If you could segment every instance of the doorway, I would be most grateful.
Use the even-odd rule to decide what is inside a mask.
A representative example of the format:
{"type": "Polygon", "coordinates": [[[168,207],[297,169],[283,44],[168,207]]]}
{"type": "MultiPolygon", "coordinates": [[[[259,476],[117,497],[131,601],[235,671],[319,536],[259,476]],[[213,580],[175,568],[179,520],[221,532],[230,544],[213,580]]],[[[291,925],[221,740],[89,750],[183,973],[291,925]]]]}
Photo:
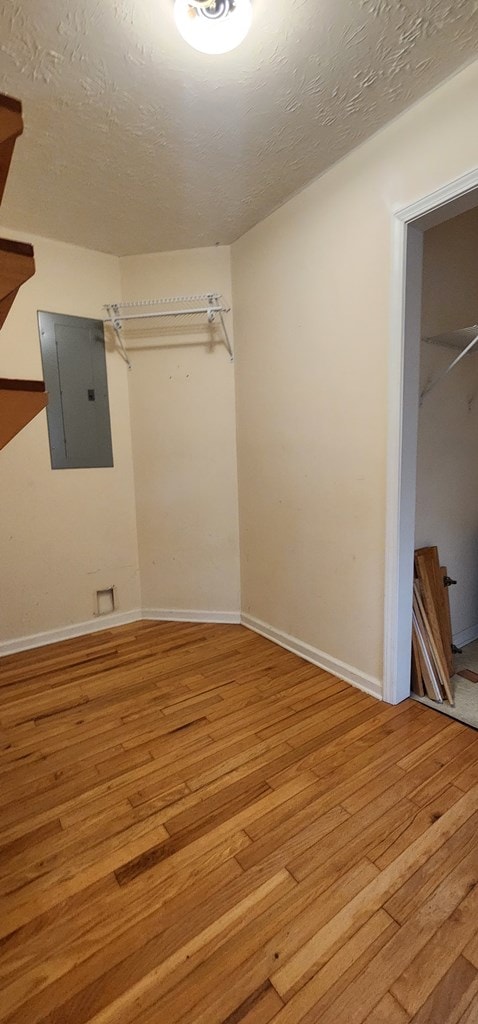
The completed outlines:
{"type": "Polygon", "coordinates": [[[478,206],[478,170],[395,214],[393,224],[393,253],[391,346],[389,368],[389,423],[385,603],[384,690],[384,699],[394,705],[410,696],[410,664],[414,567],[417,453],[420,389],[420,353],[422,309],[422,281],[424,232],[478,206]]]}

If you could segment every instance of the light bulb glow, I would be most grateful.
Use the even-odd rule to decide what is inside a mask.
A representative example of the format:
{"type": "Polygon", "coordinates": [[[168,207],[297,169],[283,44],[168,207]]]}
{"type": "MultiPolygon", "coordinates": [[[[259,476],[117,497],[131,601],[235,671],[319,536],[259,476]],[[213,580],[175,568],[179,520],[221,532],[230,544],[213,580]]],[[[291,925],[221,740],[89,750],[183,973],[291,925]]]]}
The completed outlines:
{"type": "Polygon", "coordinates": [[[228,52],[237,47],[245,38],[250,28],[252,20],[252,9],[251,0],[216,0],[211,6],[196,6],[195,0],[175,0],[174,16],[177,28],[184,40],[195,49],[208,54],[218,54],[228,52]]]}

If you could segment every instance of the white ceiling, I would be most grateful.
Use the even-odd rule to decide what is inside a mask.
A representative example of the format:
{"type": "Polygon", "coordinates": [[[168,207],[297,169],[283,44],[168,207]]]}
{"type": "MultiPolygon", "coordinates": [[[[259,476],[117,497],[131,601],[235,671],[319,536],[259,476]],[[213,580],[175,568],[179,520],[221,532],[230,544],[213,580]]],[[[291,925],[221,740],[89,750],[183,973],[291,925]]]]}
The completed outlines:
{"type": "Polygon", "coordinates": [[[170,0],[3,0],[0,12],[0,90],[23,99],[26,130],[17,147],[1,213],[3,224],[120,255],[232,242],[301,187],[476,55],[478,40],[478,0],[254,0],[254,23],[247,41],[233,53],[211,58],[191,50],[176,33],[170,0]]]}

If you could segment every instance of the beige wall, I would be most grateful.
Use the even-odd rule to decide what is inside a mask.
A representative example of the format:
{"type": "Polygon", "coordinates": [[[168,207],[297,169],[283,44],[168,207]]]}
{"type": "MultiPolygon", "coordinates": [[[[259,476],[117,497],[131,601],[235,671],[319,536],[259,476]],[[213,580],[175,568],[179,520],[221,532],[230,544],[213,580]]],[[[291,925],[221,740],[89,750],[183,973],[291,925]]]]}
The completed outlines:
{"type": "MultiPolygon", "coordinates": [[[[232,249],[243,611],[362,673],[365,682],[382,680],[387,397],[393,213],[478,165],[478,137],[475,129],[478,67],[476,63],[422,101],[237,242],[232,249]]],[[[233,369],[222,346],[204,346],[204,336],[181,338],[176,331],[171,339],[162,334],[132,347],[133,371],[128,375],[117,353],[108,355],[116,470],[50,471],[44,415],[0,453],[2,473],[2,634],[9,638],[90,618],[94,589],[116,583],[122,609],[139,605],[127,389],[129,383],[143,608],[235,612],[239,606],[239,565],[233,369]]],[[[116,259],[38,239],[38,274],[25,288],[1,334],[2,374],[30,375],[41,372],[35,317],[37,307],[97,317],[103,302],[120,292],[130,299],[219,288],[230,299],[229,251],[224,248],[122,258],[120,284],[116,259]]]]}
{"type": "MultiPolygon", "coordinates": [[[[95,590],[116,585],[119,612],[139,608],[140,599],[126,364],[115,351],[107,352],[107,364],[114,458],[113,469],[71,470],[51,471],[46,416],[44,411],[0,452],[1,504],[0,555],[0,640],[11,640],[93,619],[95,590]]],[[[110,256],[39,238],[26,238],[35,245],[36,275],[21,288],[0,335],[0,376],[41,379],[42,371],[36,314],[38,309],[101,318],[101,304],[118,295],[120,285],[118,260],[110,256]]]]}
{"type": "MultiPolygon", "coordinates": [[[[459,644],[478,635],[478,354],[470,354],[423,399],[419,415],[417,477],[416,545],[437,544],[442,561],[459,584],[449,591],[453,631],[459,644]]],[[[426,232],[424,240],[422,335],[428,337],[469,326],[478,321],[478,209],[474,209],[426,232]]],[[[459,352],[455,350],[421,342],[421,387],[438,376],[459,352]]]]}
{"type": "Polygon", "coordinates": [[[373,680],[382,681],[387,412],[387,376],[391,313],[392,213],[477,166],[476,99],[478,88],[478,67],[476,63],[422,101],[233,245],[234,314],[237,360],[238,453],[243,611],[357,669],[373,680]]]}
{"type": "MultiPolygon", "coordinates": [[[[240,606],[234,368],[217,332],[212,346],[210,330],[168,320],[168,326],[143,328],[129,345],[133,368],[129,377],[143,608],[148,609],[237,613],[240,606]]],[[[228,305],[231,299],[230,252],[228,246],[124,258],[120,259],[123,297],[130,300],[202,293],[211,290],[222,292],[228,305]]]]}

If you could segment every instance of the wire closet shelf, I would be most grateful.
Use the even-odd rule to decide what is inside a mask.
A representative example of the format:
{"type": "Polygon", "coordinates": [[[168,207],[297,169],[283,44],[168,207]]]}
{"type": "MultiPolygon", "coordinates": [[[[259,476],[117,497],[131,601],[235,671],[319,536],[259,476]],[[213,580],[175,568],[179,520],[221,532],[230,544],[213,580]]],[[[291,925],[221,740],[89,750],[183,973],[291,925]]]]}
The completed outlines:
{"type": "Polygon", "coordinates": [[[476,323],[468,327],[423,339],[427,344],[440,346],[445,348],[457,350],[458,354],[446,368],[422,388],[420,396],[420,406],[424,399],[461,361],[465,357],[473,351],[477,353],[478,335],[478,325],[476,323]]]}
{"type": "Polygon", "coordinates": [[[131,365],[126,346],[128,335],[128,328],[133,328],[136,332],[143,321],[165,320],[170,319],[185,324],[193,322],[213,326],[216,322],[220,325],[225,346],[232,362],[233,352],[224,317],[231,310],[225,304],[221,293],[212,292],[204,294],[169,297],[136,301],[104,304],[106,315],[105,322],[111,323],[116,335],[121,353],[130,369],[131,365]]]}

